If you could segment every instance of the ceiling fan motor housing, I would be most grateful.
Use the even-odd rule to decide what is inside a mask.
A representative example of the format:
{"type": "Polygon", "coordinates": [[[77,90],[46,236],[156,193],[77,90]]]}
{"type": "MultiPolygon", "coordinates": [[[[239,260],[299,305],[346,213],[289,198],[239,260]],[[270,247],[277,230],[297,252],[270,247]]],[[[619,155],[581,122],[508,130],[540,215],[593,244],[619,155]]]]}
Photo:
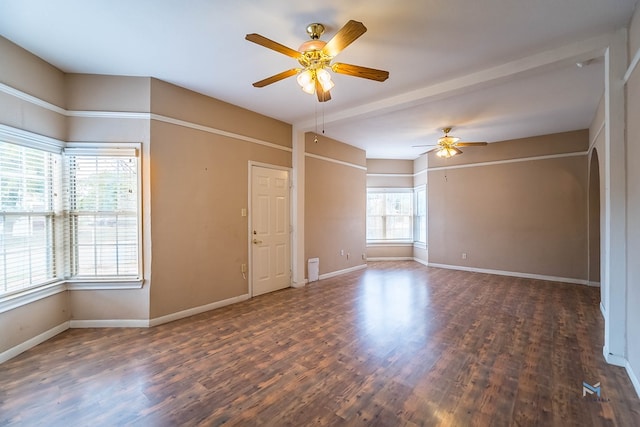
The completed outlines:
{"type": "Polygon", "coordinates": [[[320,38],[324,32],[325,28],[322,24],[318,23],[312,23],[307,26],[306,31],[311,38],[312,40],[316,40],[320,38]]]}

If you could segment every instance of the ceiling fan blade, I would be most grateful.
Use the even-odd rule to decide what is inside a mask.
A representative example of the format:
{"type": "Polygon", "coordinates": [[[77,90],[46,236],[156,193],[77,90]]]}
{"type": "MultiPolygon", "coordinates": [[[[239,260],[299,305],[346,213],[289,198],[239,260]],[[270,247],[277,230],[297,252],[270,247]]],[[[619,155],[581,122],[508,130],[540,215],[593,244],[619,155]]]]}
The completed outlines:
{"type": "Polygon", "coordinates": [[[302,53],[296,50],[290,48],[267,38],[255,33],[245,35],[245,39],[288,56],[298,59],[302,57],[302,53]]]}
{"type": "Polygon", "coordinates": [[[420,156],[426,154],[427,154],[436,150],[440,149],[439,145],[434,147],[420,154],[420,156]]]}
{"type": "Polygon", "coordinates": [[[487,142],[459,142],[454,145],[463,147],[466,146],[484,146],[488,144],[487,142]]]}
{"type": "Polygon", "coordinates": [[[294,75],[298,73],[302,69],[295,68],[277,74],[269,77],[260,81],[253,83],[253,87],[263,87],[281,80],[294,75]]]}
{"type": "Polygon", "coordinates": [[[324,53],[330,57],[334,57],[354,41],[366,32],[367,30],[363,23],[358,21],[350,20],[345,24],[323,48],[324,53]]]}
{"type": "Polygon", "coordinates": [[[422,144],[420,145],[412,145],[413,148],[422,147],[439,147],[439,145],[435,144],[422,144]]]}
{"type": "Polygon", "coordinates": [[[369,79],[382,82],[386,80],[389,76],[389,72],[387,71],[370,68],[354,65],[343,63],[334,63],[331,67],[334,72],[347,75],[363,78],[369,79]]]}
{"type": "Polygon", "coordinates": [[[329,91],[324,91],[318,79],[316,79],[315,85],[317,97],[319,102],[326,102],[332,99],[329,91]]]}

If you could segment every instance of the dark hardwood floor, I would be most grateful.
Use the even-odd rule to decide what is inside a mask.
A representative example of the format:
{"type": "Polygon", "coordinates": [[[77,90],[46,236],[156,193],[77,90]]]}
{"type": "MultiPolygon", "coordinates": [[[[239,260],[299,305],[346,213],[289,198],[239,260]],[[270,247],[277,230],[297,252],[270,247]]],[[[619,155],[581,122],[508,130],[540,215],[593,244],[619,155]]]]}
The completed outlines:
{"type": "Polygon", "coordinates": [[[640,401],[623,369],[605,364],[602,355],[603,323],[599,308],[599,288],[423,267],[415,262],[370,263],[368,269],[313,283],[302,289],[288,289],[151,329],[71,329],[0,366],[0,425],[86,426],[263,425],[267,426],[344,425],[423,426],[541,426],[640,425],[640,401]],[[582,382],[601,384],[601,399],[582,396],[582,382]]]}

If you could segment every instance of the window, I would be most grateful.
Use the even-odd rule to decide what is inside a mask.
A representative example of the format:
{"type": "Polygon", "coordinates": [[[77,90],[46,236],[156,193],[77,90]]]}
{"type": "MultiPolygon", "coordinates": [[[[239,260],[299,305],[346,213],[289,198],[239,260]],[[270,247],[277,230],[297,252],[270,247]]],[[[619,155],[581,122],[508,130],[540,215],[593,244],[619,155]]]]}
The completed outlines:
{"type": "Polygon", "coordinates": [[[369,189],[367,195],[367,240],[402,240],[413,241],[413,192],[410,190],[404,190],[395,189],[387,191],[383,189],[369,189]]]}
{"type": "Polygon", "coordinates": [[[102,277],[107,278],[138,277],[138,170],[135,150],[110,150],[103,154],[99,151],[66,149],[65,154],[65,183],[66,245],[67,266],[66,276],[77,279],[88,278],[92,279],[102,277]]]}
{"type": "Polygon", "coordinates": [[[58,272],[55,260],[55,227],[57,222],[54,206],[57,193],[55,182],[59,177],[60,155],[45,151],[0,141],[0,295],[55,281],[58,272]]]}
{"type": "Polygon", "coordinates": [[[427,238],[427,210],[426,187],[422,186],[415,189],[415,224],[414,241],[426,244],[427,238]]]}
{"type": "Polygon", "coordinates": [[[82,144],[69,143],[62,153],[63,143],[28,133],[0,126],[0,297],[28,289],[63,281],[112,283],[141,280],[140,245],[140,216],[138,144],[82,144]]]}

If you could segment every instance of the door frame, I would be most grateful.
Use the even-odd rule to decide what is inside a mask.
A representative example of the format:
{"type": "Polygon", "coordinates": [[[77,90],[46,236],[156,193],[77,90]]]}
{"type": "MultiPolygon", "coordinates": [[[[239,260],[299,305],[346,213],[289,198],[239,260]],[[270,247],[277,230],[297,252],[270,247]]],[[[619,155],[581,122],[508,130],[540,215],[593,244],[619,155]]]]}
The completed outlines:
{"type": "MultiPolygon", "coordinates": [[[[253,270],[252,230],[253,215],[252,204],[253,193],[252,182],[252,174],[254,166],[270,169],[286,171],[288,175],[289,187],[289,251],[290,271],[292,272],[293,253],[292,247],[293,243],[292,222],[293,206],[292,201],[292,168],[249,160],[248,165],[248,174],[247,227],[247,239],[248,261],[246,275],[248,286],[248,290],[249,298],[253,298],[253,278],[252,274],[253,270]]],[[[290,274],[290,287],[293,282],[292,273],[290,274]]]]}

